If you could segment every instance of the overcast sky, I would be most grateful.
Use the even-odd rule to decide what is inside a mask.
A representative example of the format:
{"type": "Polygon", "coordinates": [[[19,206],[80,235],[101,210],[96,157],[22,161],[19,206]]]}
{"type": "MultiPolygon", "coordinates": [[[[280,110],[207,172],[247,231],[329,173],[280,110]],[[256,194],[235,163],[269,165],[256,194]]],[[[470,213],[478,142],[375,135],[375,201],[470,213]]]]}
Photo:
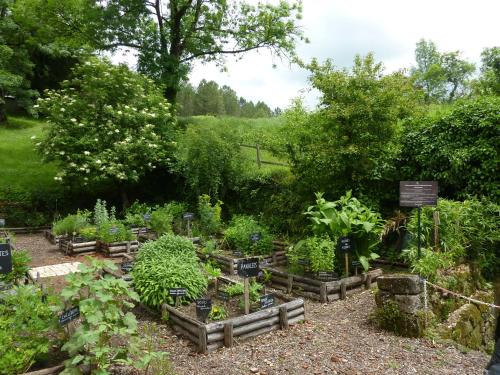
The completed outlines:
{"type": "MultiPolygon", "coordinates": [[[[465,58],[477,65],[480,61],[480,53],[484,47],[500,46],[500,0],[421,0],[415,1],[399,0],[303,0],[303,18],[300,23],[307,37],[311,40],[311,44],[299,44],[298,55],[307,62],[313,57],[321,59],[332,58],[337,66],[350,66],[355,53],[364,54],[374,51],[376,59],[383,62],[388,72],[402,68],[408,68],[414,64],[414,50],[416,42],[421,38],[431,39],[436,43],[440,51],[462,51],[465,58]]],[[[263,100],[272,107],[286,108],[292,98],[303,95],[310,106],[315,106],[317,94],[308,91],[307,72],[285,61],[275,60],[265,51],[247,54],[241,61],[236,62],[230,58],[227,63],[228,71],[223,73],[213,65],[196,65],[190,76],[190,80],[195,86],[202,78],[231,86],[239,95],[254,101],[263,100]],[[273,62],[278,66],[273,69],[273,62]]]]}

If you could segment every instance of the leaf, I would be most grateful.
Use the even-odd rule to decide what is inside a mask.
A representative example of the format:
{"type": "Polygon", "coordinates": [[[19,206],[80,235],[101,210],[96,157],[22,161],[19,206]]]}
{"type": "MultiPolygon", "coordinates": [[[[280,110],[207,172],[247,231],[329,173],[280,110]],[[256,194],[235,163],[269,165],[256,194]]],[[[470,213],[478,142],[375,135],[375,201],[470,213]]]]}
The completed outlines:
{"type": "Polygon", "coordinates": [[[368,258],[364,256],[360,256],[359,259],[359,261],[363,267],[365,271],[368,271],[369,267],[369,263],[368,258]]]}

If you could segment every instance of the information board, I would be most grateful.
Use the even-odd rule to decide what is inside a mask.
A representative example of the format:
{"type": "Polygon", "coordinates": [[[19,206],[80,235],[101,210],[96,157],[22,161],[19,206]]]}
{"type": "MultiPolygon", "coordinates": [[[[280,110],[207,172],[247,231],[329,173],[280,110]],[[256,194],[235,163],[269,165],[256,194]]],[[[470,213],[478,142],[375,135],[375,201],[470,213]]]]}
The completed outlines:
{"type": "Polygon", "coordinates": [[[438,197],[438,181],[400,181],[400,192],[399,205],[402,207],[413,207],[436,206],[438,197]]]}

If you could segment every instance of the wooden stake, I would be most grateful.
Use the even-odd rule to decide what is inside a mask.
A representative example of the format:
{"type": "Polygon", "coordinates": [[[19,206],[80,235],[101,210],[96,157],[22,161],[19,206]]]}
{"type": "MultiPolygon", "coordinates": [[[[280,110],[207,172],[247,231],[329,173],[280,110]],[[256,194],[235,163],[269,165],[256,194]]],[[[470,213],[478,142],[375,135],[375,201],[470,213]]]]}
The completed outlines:
{"type": "Polygon", "coordinates": [[[440,219],[439,215],[439,211],[435,210],[433,214],[434,228],[434,248],[436,252],[440,252],[439,232],[440,219]]]}
{"type": "Polygon", "coordinates": [[[244,279],[244,303],[245,315],[248,314],[249,314],[250,310],[249,291],[249,279],[250,278],[246,277],[244,279]]]}
{"type": "Polygon", "coordinates": [[[256,152],[257,164],[260,169],[261,166],[260,149],[260,147],[257,143],[256,148],[256,152]]]}
{"type": "Polygon", "coordinates": [[[349,258],[348,253],[345,253],[345,276],[348,277],[349,275],[349,258]]]}

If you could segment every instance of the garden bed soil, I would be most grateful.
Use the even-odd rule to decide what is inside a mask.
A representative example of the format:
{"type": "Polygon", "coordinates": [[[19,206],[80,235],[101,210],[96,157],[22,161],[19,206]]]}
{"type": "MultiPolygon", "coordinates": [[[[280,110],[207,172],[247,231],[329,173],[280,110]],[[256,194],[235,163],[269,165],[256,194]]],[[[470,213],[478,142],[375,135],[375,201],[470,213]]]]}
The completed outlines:
{"type": "Polygon", "coordinates": [[[321,281],[311,277],[292,274],[288,271],[286,267],[281,267],[275,268],[268,267],[264,268],[271,274],[271,279],[269,283],[272,287],[283,290],[287,293],[292,293],[322,302],[332,302],[340,299],[344,299],[348,296],[366,289],[370,289],[372,282],[376,280],[383,273],[381,269],[373,269],[358,275],[348,277],[333,281],[321,281]]]}

